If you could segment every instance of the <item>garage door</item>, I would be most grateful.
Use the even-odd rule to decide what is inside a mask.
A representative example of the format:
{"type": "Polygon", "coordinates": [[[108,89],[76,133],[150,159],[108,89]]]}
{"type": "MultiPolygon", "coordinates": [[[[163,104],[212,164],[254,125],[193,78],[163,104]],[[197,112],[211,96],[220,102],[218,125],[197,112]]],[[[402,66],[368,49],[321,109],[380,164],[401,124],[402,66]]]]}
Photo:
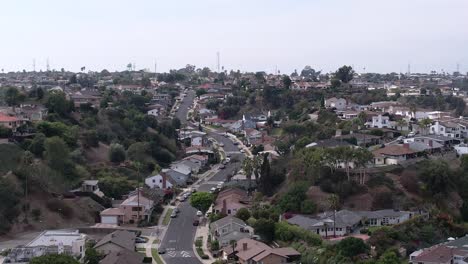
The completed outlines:
{"type": "Polygon", "coordinates": [[[115,216],[102,216],[101,218],[101,222],[104,224],[112,224],[117,225],[118,223],[117,217],[115,216]]]}

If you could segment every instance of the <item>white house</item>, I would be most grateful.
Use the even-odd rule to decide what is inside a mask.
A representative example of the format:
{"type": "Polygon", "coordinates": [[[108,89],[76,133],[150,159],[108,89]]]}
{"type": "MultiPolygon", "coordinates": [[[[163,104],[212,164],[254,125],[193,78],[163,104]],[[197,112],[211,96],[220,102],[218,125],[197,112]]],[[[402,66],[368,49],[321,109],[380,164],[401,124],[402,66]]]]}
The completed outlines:
{"type": "Polygon", "coordinates": [[[462,137],[462,133],[466,133],[466,127],[464,127],[456,123],[452,122],[445,122],[437,121],[432,125],[430,127],[430,134],[440,135],[443,136],[455,138],[458,138],[462,137]]]}
{"type": "Polygon", "coordinates": [[[168,176],[164,173],[162,171],[161,173],[148,177],[145,180],[145,184],[150,188],[152,188],[169,189],[173,187],[173,185],[170,180],[170,177],[166,177],[168,176]]]}
{"type": "Polygon", "coordinates": [[[467,155],[468,153],[468,144],[457,144],[459,145],[455,145],[454,148],[457,153],[457,155],[461,156],[462,155],[467,155]]]}
{"type": "Polygon", "coordinates": [[[372,118],[372,122],[371,127],[376,128],[392,128],[393,126],[393,122],[391,122],[388,116],[379,115],[377,116],[373,116],[372,118]]]}

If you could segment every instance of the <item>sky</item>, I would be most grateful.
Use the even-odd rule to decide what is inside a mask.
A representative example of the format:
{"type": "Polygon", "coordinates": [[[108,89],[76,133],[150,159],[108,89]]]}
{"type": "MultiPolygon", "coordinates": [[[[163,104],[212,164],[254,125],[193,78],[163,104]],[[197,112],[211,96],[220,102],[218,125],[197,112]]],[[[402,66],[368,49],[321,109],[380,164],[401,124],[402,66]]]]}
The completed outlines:
{"type": "Polygon", "coordinates": [[[77,71],[84,66],[88,70],[125,70],[127,63],[135,63],[137,69],[148,69],[154,72],[156,60],[158,72],[181,68],[188,64],[216,69],[216,53],[220,53],[221,66],[228,70],[259,71],[290,73],[307,65],[324,72],[334,71],[342,65],[352,65],[357,72],[406,72],[410,63],[412,72],[428,72],[432,70],[451,72],[455,71],[458,63],[461,72],[468,72],[468,0],[196,0],[82,0],[78,1],[62,0],[17,0],[1,2],[0,7],[0,67],[6,71],[33,70],[33,59],[36,63],[36,70],[45,70],[48,58],[51,69],[77,71]]]}

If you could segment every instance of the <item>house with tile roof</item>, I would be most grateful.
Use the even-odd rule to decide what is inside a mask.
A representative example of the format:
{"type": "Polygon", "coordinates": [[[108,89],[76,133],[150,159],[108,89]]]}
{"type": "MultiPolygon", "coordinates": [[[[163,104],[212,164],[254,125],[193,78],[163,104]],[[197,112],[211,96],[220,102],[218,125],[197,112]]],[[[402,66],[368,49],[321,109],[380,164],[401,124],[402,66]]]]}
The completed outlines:
{"type": "Polygon", "coordinates": [[[233,257],[238,260],[239,264],[268,264],[291,263],[295,262],[300,260],[301,254],[292,248],[288,247],[284,248],[273,248],[259,241],[248,238],[243,238],[238,241],[234,249],[230,246],[223,248],[223,258],[228,259],[229,257],[233,257]]]}

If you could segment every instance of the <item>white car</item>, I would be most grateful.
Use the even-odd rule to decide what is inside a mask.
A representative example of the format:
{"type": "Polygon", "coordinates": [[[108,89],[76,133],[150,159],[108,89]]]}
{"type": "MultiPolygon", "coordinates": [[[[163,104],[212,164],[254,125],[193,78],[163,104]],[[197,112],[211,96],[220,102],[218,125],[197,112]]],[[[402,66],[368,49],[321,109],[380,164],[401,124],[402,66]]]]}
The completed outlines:
{"type": "Polygon", "coordinates": [[[244,149],[240,149],[241,154],[242,153],[245,153],[245,150],[244,149]]]}
{"type": "Polygon", "coordinates": [[[201,211],[197,211],[196,215],[197,213],[197,217],[198,215],[199,217],[203,216],[203,213],[201,211]]]}

